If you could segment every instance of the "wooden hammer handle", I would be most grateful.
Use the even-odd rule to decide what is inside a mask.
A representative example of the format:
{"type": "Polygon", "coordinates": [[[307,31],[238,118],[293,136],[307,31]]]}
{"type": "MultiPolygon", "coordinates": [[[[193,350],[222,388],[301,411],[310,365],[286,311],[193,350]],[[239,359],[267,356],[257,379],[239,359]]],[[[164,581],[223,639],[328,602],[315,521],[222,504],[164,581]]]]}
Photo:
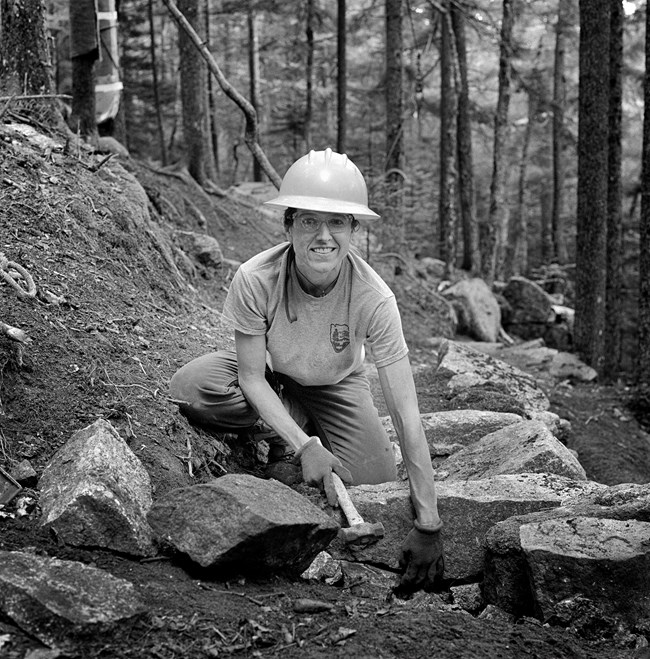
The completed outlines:
{"type": "Polygon", "coordinates": [[[332,477],[340,508],[342,509],[350,526],[364,523],[363,519],[356,509],[343,482],[336,473],[332,472],[332,477]]]}

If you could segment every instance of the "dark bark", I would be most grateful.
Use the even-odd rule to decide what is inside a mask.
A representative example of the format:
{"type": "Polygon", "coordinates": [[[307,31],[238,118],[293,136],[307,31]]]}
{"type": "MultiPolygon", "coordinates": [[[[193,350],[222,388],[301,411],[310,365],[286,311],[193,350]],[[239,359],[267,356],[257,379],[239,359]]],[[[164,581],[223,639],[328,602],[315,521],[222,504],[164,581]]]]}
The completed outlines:
{"type": "MultiPolygon", "coordinates": [[[[215,177],[212,165],[210,144],[207,128],[207,119],[205,73],[200,56],[185,30],[179,30],[180,77],[181,97],[183,113],[183,134],[188,172],[199,184],[204,185],[215,177]]],[[[179,0],[178,8],[197,32],[203,32],[202,28],[203,16],[199,10],[199,0],[179,0]]]]}
{"type": "Polygon", "coordinates": [[[314,12],[314,0],[307,0],[306,29],[306,42],[307,48],[306,69],[305,73],[306,79],[306,93],[305,106],[304,129],[303,135],[306,151],[312,148],[311,128],[313,113],[314,46],[314,32],[313,28],[314,12]]]}
{"type": "Polygon", "coordinates": [[[553,155],[553,201],[552,226],[554,254],[560,264],[567,263],[567,254],[566,239],[564,235],[564,196],[565,174],[565,136],[564,117],[566,102],[565,58],[568,22],[571,0],[559,0],[554,61],[553,110],[553,137],[552,141],[553,155]]]}
{"type": "Polygon", "coordinates": [[[540,76],[540,72],[536,69],[533,73],[533,82],[528,90],[528,116],[522,144],[519,167],[518,187],[516,209],[512,224],[511,255],[505,269],[508,276],[525,274],[528,268],[528,219],[526,197],[529,150],[533,128],[537,115],[539,100],[537,80],[540,76]]]}
{"type": "Polygon", "coordinates": [[[541,232],[541,260],[543,264],[547,264],[552,260],[553,254],[552,224],[552,216],[553,198],[552,191],[546,186],[542,186],[540,202],[541,232]]]}
{"type": "Polygon", "coordinates": [[[439,198],[440,256],[446,265],[446,276],[450,275],[456,263],[456,192],[457,184],[456,155],[457,143],[456,130],[457,104],[454,80],[454,58],[453,35],[450,17],[450,0],[444,0],[443,8],[445,11],[441,12],[441,94],[440,121],[440,194],[439,198]]]}
{"type": "Polygon", "coordinates": [[[161,103],[160,101],[157,65],[155,30],[153,10],[153,0],[148,0],[148,15],[150,34],[150,54],[154,100],[156,115],[156,121],[161,161],[164,167],[167,163],[167,152],[164,134],[161,103]]]}
{"type": "Polygon", "coordinates": [[[386,111],[385,205],[383,215],[383,234],[384,250],[398,252],[402,250],[405,239],[405,229],[403,208],[403,71],[402,52],[403,48],[402,35],[402,0],[386,0],[385,5],[386,51],[386,86],[385,91],[386,111]]]}
{"type": "Polygon", "coordinates": [[[650,12],[646,12],[645,68],[644,81],[644,104],[641,190],[639,279],[639,310],[638,333],[639,339],[637,383],[646,390],[650,389],[650,12]]]}
{"type": "Polygon", "coordinates": [[[507,186],[508,170],[505,153],[508,134],[508,115],[510,98],[511,62],[511,48],[513,21],[512,4],[511,0],[503,0],[503,11],[500,42],[499,67],[499,88],[494,130],[493,169],[490,191],[490,202],[488,222],[484,226],[484,234],[481,245],[483,278],[490,284],[502,266],[503,252],[509,220],[509,210],[507,200],[507,186]]]}
{"type": "MultiPolygon", "coordinates": [[[[207,85],[209,128],[210,137],[215,170],[215,174],[218,178],[220,173],[219,150],[219,131],[217,109],[217,91],[211,75],[207,75],[207,85]]],[[[206,1],[205,10],[206,44],[208,50],[212,50],[212,42],[210,10],[210,3],[206,1]]]]}
{"type": "Polygon", "coordinates": [[[622,163],[622,76],[623,54],[623,26],[624,16],[622,0],[611,0],[609,68],[610,81],[608,155],[607,270],[605,348],[604,375],[608,380],[615,380],[619,374],[621,359],[622,276],[622,183],[621,179],[622,163]]]}
{"type": "Polygon", "coordinates": [[[62,124],[62,118],[54,100],[51,96],[54,90],[52,61],[49,52],[44,18],[45,10],[43,0],[25,0],[21,2],[14,0],[0,0],[0,96],[50,96],[50,98],[42,98],[30,100],[16,100],[11,103],[11,108],[20,110],[21,114],[32,116],[42,123],[53,126],[62,124]]]}
{"type": "Polygon", "coordinates": [[[606,295],[606,230],[607,218],[609,79],[609,60],[610,0],[580,0],[580,51],[577,220],[576,253],[576,311],[574,337],[576,349],[583,359],[602,376],[604,364],[605,307],[606,295]]]}
{"type": "MultiPolygon", "coordinates": [[[[257,23],[255,12],[249,5],[247,17],[249,36],[249,67],[250,97],[251,103],[257,114],[259,123],[261,114],[260,99],[260,74],[259,41],[257,23]]],[[[258,161],[253,159],[253,179],[256,183],[262,181],[262,170],[258,161]]]]}
{"type": "Polygon", "coordinates": [[[465,16],[457,4],[453,2],[451,10],[452,24],[457,57],[459,84],[457,122],[457,145],[458,181],[463,247],[461,267],[465,270],[475,273],[480,272],[480,251],[478,247],[478,229],[476,213],[474,175],[473,171],[472,130],[469,109],[469,94],[466,41],[465,30],[465,16]]]}
{"type": "Polygon", "coordinates": [[[69,124],[73,132],[92,141],[98,137],[98,132],[96,120],[95,83],[96,85],[95,64],[97,57],[96,53],[89,53],[72,58],[72,106],[69,124]]]}
{"type": "Polygon", "coordinates": [[[340,153],[346,153],[347,127],[347,64],[346,59],[347,55],[346,36],[346,0],[337,0],[338,13],[337,16],[337,64],[338,68],[337,79],[337,151],[340,153]]]}

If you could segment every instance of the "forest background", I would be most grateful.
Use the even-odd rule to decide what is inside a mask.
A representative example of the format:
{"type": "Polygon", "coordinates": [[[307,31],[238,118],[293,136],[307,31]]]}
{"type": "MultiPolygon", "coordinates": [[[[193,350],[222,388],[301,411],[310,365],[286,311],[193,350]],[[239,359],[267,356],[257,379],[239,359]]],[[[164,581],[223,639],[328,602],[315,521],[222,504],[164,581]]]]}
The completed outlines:
{"type": "Polygon", "coordinates": [[[100,134],[112,134],[136,157],[164,166],[184,166],[208,190],[218,194],[245,181],[270,181],[277,186],[287,166],[309,149],[330,147],[349,154],[369,182],[370,203],[383,217],[381,228],[367,231],[367,254],[396,254],[402,258],[439,257],[446,265],[447,277],[481,276],[498,291],[499,283],[518,273],[539,280],[575,309],[574,349],[606,379],[635,381],[643,398],[650,385],[650,211],[648,204],[648,156],[646,3],[617,0],[426,0],[363,0],[264,2],[121,0],[100,0],[99,9],[117,11],[117,49],[112,56],[123,86],[119,113],[97,127],[95,122],[93,86],[100,50],[71,57],[70,9],[87,3],[2,0],[1,78],[10,103],[24,95],[52,92],[63,96],[69,126],[92,142],[100,134]],[[12,16],[31,4],[45,19],[52,89],[33,75],[34,62],[24,44],[30,43],[12,16]]]}

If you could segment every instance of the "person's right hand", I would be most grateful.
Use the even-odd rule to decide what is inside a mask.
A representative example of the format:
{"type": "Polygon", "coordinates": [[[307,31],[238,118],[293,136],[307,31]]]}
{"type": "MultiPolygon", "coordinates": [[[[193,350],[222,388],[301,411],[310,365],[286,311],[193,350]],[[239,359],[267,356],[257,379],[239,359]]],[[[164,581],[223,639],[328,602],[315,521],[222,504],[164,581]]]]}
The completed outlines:
{"type": "Polygon", "coordinates": [[[349,470],[343,466],[339,459],[328,450],[322,446],[319,438],[314,436],[298,450],[297,455],[300,459],[304,481],[309,485],[318,487],[325,492],[329,505],[336,506],[338,501],[332,477],[334,471],[344,482],[352,483],[352,476],[349,470]]]}

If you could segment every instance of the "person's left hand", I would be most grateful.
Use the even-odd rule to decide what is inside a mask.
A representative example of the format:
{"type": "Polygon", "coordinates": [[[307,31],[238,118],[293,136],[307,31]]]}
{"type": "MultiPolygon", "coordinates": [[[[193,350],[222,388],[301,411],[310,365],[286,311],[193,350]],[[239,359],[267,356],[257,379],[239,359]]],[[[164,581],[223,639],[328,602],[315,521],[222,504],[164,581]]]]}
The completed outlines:
{"type": "Polygon", "coordinates": [[[399,564],[404,573],[400,581],[400,588],[410,591],[414,591],[420,589],[431,590],[437,578],[442,577],[444,570],[444,550],[440,530],[431,532],[421,531],[414,527],[407,536],[403,544],[399,564]]]}

